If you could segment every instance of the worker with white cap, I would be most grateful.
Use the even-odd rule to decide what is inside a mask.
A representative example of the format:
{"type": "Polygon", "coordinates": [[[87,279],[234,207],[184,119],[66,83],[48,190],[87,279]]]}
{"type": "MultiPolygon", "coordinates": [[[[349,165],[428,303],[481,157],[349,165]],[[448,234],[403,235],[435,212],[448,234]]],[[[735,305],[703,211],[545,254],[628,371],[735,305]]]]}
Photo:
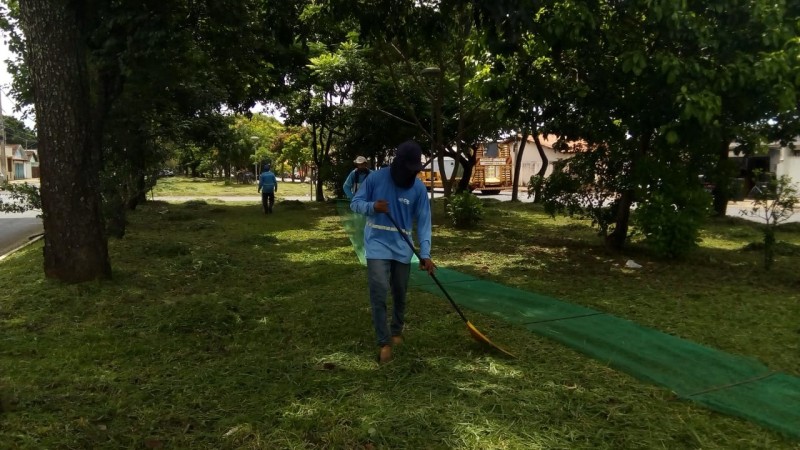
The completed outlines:
{"type": "Polygon", "coordinates": [[[358,156],[354,161],[356,168],[352,171],[350,173],[344,183],[343,187],[346,197],[351,201],[360,186],[371,172],[367,166],[368,160],[363,156],[358,156]]]}

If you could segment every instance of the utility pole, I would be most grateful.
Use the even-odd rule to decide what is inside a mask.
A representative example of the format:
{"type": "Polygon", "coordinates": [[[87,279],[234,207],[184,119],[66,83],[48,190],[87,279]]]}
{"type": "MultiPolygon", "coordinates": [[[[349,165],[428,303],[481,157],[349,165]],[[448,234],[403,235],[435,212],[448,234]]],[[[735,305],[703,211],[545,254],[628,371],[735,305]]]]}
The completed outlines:
{"type": "MultiPolygon", "coordinates": [[[[438,130],[437,110],[440,106],[441,96],[441,69],[438,67],[426,67],[420,72],[423,77],[433,77],[437,84],[435,93],[431,94],[430,100],[431,106],[431,122],[430,129],[431,136],[430,181],[430,201],[433,202],[435,185],[434,184],[434,166],[437,162],[437,128],[438,130]]],[[[439,167],[440,178],[444,187],[444,170],[443,167],[439,167]]]]}
{"type": "Polygon", "coordinates": [[[0,182],[4,183],[9,180],[7,169],[6,142],[6,137],[4,116],[2,108],[2,90],[0,90],[0,129],[2,129],[2,143],[0,146],[0,182]]]}

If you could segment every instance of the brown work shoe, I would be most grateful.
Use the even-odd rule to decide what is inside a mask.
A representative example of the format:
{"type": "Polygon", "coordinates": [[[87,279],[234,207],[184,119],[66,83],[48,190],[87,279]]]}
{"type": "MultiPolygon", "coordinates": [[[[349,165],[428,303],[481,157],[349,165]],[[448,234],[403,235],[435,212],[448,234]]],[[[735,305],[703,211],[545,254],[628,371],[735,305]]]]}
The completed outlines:
{"type": "Polygon", "coordinates": [[[386,364],[392,360],[392,347],[389,345],[385,345],[380,348],[379,356],[378,354],[378,360],[379,364],[386,364]]]}
{"type": "Polygon", "coordinates": [[[404,342],[404,337],[401,335],[394,335],[396,336],[392,336],[391,341],[393,346],[399,346],[403,344],[404,342]]]}

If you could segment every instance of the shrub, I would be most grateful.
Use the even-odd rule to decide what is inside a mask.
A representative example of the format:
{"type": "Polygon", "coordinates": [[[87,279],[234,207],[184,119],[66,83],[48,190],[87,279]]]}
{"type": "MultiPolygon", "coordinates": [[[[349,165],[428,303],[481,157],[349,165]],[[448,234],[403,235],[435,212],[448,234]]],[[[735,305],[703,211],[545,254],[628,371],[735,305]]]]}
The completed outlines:
{"type": "Polygon", "coordinates": [[[598,235],[604,238],[613,232],[615,224],[615,213],[620,192],[624,187],[611,174],[624,172],[622,168],[610,168],[603,162],[596,161],[600,157],[591,153],[580,154],[573,158],[556,162],[553,173],[545,179],[535,176],[530,178],[529,195],[534,193],[538,184],[541,184],[541,195],[545,212],[553,216],[561,214],[582,219],[589,219],[598,231],[598,235]]]}
{"type": "MultiPolygon", "coordinates": [[[[799,189],[788,175],[783,175],[779,179],[771,176],[766,184],[754,190],[754,203],[750,210],[742,211],[742,215],[749,216],[763,221],[764,267],[768,271],[773,264],[775,256],[775,232],[778,225],[788,220],[794,213],[794,205],[800,202],[798,195],[799,189]]],[[[760,176],[760,172],[755,175],[760,176]]]]}
{"type": "Polygon", "coordinates": [[[447,214],[452,220],[453,225],[458,228],[468,228],[476,226],[483,216],[483,206],[480,200],[474,194],[467,192],[462,192],[452,196],[447,206],[447,214]]]}
{"type": "Polygon", "coordinates": [[[9,194],[4,198],[0,198],[0,212],[16,213],[31,210],[41,210],[41,194],[38,187],[27,183],[19,184],[3,183],[0,187],[0,191],[4,191],[9,194]]]}
{"type": "Polygon", "coordinates": [[[699,240],[699,228],[703,221],[707,217],[710,198],[707,193],[699,189],[688,189],[681,192],[679,201],[661,193],[653,193],[647,201],[638,205],[634,215],[636,223],[644,235],[647,244],[658,256],[670,258],[680,258],[696,247],[699,240]]]}

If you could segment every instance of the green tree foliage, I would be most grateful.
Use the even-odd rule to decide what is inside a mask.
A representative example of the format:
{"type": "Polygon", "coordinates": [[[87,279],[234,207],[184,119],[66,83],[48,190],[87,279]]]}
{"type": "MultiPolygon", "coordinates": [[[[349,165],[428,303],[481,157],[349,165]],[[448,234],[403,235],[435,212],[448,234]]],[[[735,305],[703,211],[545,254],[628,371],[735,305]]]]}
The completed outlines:
{"type": "MultiPolygon", "coordinates": [[[[674,204],[688,215],[681,218],[681,236],[663,236],[664,249],[690,247],[695,214],[700,172],[715,180],[717,209],[726,202],[728,144],[735,139],[749,149],[764,139],[785,139],[800,131],[798,2],[712,0],[708,2],[555,0],[537,2],[493,1],[333,0],[322,2],[307,0],[145,0],[138,2],[80,1],[47,5],[45,13],[65,4],[70,15],[62,24],[76,27],[74,54],[84,75],[80,91],[89,105],[82,124],[91,132],[87,180],[97,175],[107,223],[124,233],[124,212],[141,201],[160,167],[175,161],[185,173],[230,175],[230,170],[249,168],[268,158],[295,171],[308,154],[317,175],[317,200],[322,200],[322,182],[341,184],[339,178],[351,168],[354,155],[365,155],[384,165],[396,144],[408,138],[415,138],[438,157],[453,156],[465,170],[460,189],[465,189],[475,157],[474,143],[512,132],[550,134],[587,143],[586,150],[545,182],[538,178],[548,210],[592,216],[610,246],[620,249],[628,238],[632,204],[658,218],[674,204]],[[277,124],[239,118],[258,102],[279,104],[289,124],[304,130],[283,135],[277,124]]],[[[19,102],[32,102],[36,85],[27,56],[37,44],[18,32],[19,5],[16,0],[4,3],[0,20],[14,54],[9,66],[14,76],[13,93],[19,102]]],[[[43,185],[42,197],[67,195],[43,185]]],[[[658,235],[645,219],[652,240],[658,235]]]]}
{"type": "Polygon", "coordinates": [[[347,109],[356,85],[364,77],[364,68],[361,46],[356,42],[358,36],[351,33],[348,24],[331,24],[330,18],[322,15],[323,11],[312,3],[301,16],[308,29],[309,38],[313,39],[308,45],[308,64],[294,74],[293,93],[284,97],[281,102],[287,113],[287,123],[294,125],[305,124],[309,129],[311,140],[312,161],[318,174],[316,181],[315,197],[317,201],[324,201],[323,184],[333,171],[332,151],[337,142],[341,140],[347,109]]]}
{"type": "MultiPolygon", "coordinates": [[[[258,0],[189,1],[179,0],[128,2],[85,1],[69,2],[67,21],[78,29],[75,53],[86,69],[85,86],[79,90],[90,102],[91,113],[84,115],[84,120],[91,123],[92,139],[101,151],[99,168],[82,167],[88,181],[95,173],[102,174],[100,189],[106,210],[118,228],[124,227],[124,211],[143,199],[152,173],[172,156],[168,151],[178,147],[201,147],[213,154],[212,162],[228,167],[237,157],[234,148],[224,144],[230,141],[229,126],[216,127],[214,116],[224,107],[236,111],[246,110],[258,100],[283,89],[285,66],[293,64],[297,51],[294,38],[299,1],[266,2],[258,0]]],[[[15,28],[19,12],[16,2],[9,2],[1,23],[9,33],[12,48],[19,55],[30,55],[29,50],[39,44],[32,35],[20,35],[15,28]]],[[[29,60],[17,58],[12,64],[16,99],[31,102],[36,79],[29,75],[29,60]]],[[[207,158],[199,158],[190,163],[196,171],[207,158]]],[[[55,73],[72,70],[54,66],[55,73]]],[[[43,153],[43,176],[45,171],[47,155],[43,153]]],[[[43,197],[47,196],[48,185],[43,184],[43,197]]],[[[45,113],[40,104],[39,119],[45,113]]]]}
{"type": "Polygon", "coordinates": [[[256,176],[260,173],[262,165],[267,162],[275,162],[275,156],[270,150],[283,129],[282,124],[274,117],[262,114],[253,114],[249,115],[238,115],[232,118],[227,135],[227,141],[223,144],[228,147],[229,158],[227,164],[237,173],[236,178],[238,182],[248,181],[244,175],[249,172],[256,176]]]}
{"type": "Polygon", "coordinates": [[[40,190],[37,186],[25,183],[20,184],[16,183],[6,183],[0,186],[0,191],[7,195],[0,197],[0,211],[8,213],[19,213],[32,210],[41,210],[42,206],[40,190]]]}
{"type": "Polygon", "coordinates": [[[562,214],[591,220],[593,226],[597,226],[600,237],[607,237],[614,227],[614,216],[621,179],[612,175],[623,168],[625,162],[619,161],[617,165],[608,165],[605,161],[612,161],[606,155],[612,151],[607,148],[599,147],[593,151],[580,154],[571,159],[559,161],[553,165],[555,169],[552,175],[545,180],[540,176],[533,176],[528,187],[528,195],[533,195],[536,190],[541,189],[544,200],[543,204],[546,212],[552,215],[562,214]]]}
{"type": "Polygon", "coordinates": [[[404,123],[417,125],[415,135],[432,143],[432,151],[443,168],[445,156],[452,157],[464,170],[459,186],[453,186],[454,178],[443,180],[446,197],[453,191],[467,190],[475,160],[475,144],[482,140],[497,138],[500,124],[497,106],[492,98],[484,95],[486,85],[495,83],[495,75],[491,70],[491,56],[483,43],[483,29],[475,25],[473,4],[457,1],[436,2],[399,2],[391,6],[383,2],[377,2],[382,11],[368,11],[363,13],[372,17],[390,11],[397,16],[387,22],[387,30],[362,30],[372,44],[396,92],[395,96],[400,102],[402,114],[395,115],[404,123]]]}
{"type": "Polygon", "coordinates": [[[645,237],[646,243],[656,256],[668,258],[679,258],[684,256],[696,247],[700,240],[698,231],[708,214],[709,194],[700,188],[692,189],[669,187],[663,186],[659,191],[648,196],[648,201],[640,205],[634,212],[634,222],[645,237]]]}
{"type": "Polygon", "coordinates": [[[277,156],[277,161],[282,167],[281,173],[288,171],[292,180],[295,181],[295,175],[298,171],[302,171],[304,178],[308,171],[309,165],[312,160],[312,151],[310,145],[310,134],[307,128],[303,127],[290,127],[278,136],[273,143],[273,150],[277,156]]]}
{"type": "Polygon", "coordinates": [[[37,143],[37,137],[35,132],[27,127],[25,123],[18,119],[12,116],[8,116],[4,115],[4,120],[6,140],[8,144],[22,144],[26,149],[31,148],[35,148],[37,143]]]}
{"type": "MultiPolygon", "coordinates": [[[[84,121],[90,122],[92,148],[101,148],[99,156],[87,151],[93,164],[82,164],[80,159],[60,158],[81,165],[82,179],[90,182],[101,171],[99,186],[104,205],[103,209],[112,235],[121,235],[124,231],[124,210],[143,198],[148,183],[146,179],[163,158],[156,144],[179,134],[180,118],[189,117],[199,110],[217,106],[221,99],[230,99],[225,89],[217,89],[209,96],[209,89],[202,89],[202,82],[213,82],[216,66],[210,58],[202,58],[195,39],[201,35],[191,24],[203,16],[204,5],[182,2],[163,2],[115,3],[86,1],[72,3],[61,12],[52,7],[43,11],[58,15],[62,27],[77,27],[74,54],[78,56],[77,66],[83,68],[77,75],[83,85],[74,91],[88,97],[90,111],[82,113],[84,121]]],[[[11,36],[10,45],[19,54],[33,55],[32,49],[42,44],[32,32],[36,19],[31,15],[23,24],[30,41],[23,39],[16,29],[16,19],[21,15],[16,2],[10,2],[2,23],[11,36]]],[[[11,64],[15,79],[14,85],[18,99],[31,102],[33,89],[39,87],[30,76],[28,61],[17,59],[11,64]]],[[[44,151],[42,171],[47,179],[48,159],[57,157],[55,151],[44,151]]],[[[42,105],[40,96],[40,107],[48,109],[39,113],[40,119],[55,109],[42,105]]],[[[46,179],[43,183],[43,196],[49,196],[50,186],[46,179]]],[[[58,74],[58,61],[53,60],[50,64],[58,74]]],[[[69,260],[59,256],[52,248],[49,253],[61,260],[69,260]]],[[[60,199],[48,204],[71,203],[64,199],[60,199]]],[[[61,72],[76,72],[62,66],[61,72]]],[[[58,233],[50,232],[48,236],[55,237],[58,233]]],[[[82,214],[77,208],[73,214],[82,214]]]]}
{"type": "MultiPolygon", "coordinates": [[[[490,24],[490,36],[499,48],[509,47],[508,54],[519,55],[524,45],[540,44],[531,55],[547,63],[546,70],[558,80],[557,93],[542,100],[553,107],[536,109],[547,118],[548,130],[560,136],[588,141],[590,151],[601,151],[596,163],[619,170],[606,173],[608,180],[580,183],[586,189],[611,188],[614,221],[606,240],[614,248],[622,248],[627,238],[632,203],[648,203],[650,195],[662,200],[664,193],[647,187],[664,185],[663,181],[685,175],[681,185],[694,192],[698,183],[692,173],[712,168],[722,175],[730,141],[745,134],[745,130],[757,125],[764,126],[788,108],[796,108],[797,60],[792,58],[798,29],[790,8],[798,9],[783,2],[750,1],[676,2],[661,1],[601,2],[556,0],[534,5],[507,1],[475,3],[481,20],[490,24]]],[[[568,171],[585,165],[578,163],[565,166],[568,171]]],[[[550,186],[572,186],[554,181],[550,186]]],[[[571,174],[581,180],[583,174],[571,174]]],[[[689,192],[677,198],[693,196],[689,192]]]]}
{"type": "MultiPolygon", "coordinates": [[[[554,53],[553,42],[554,38],[548,34],[549,23],[559,18],[551,14],[538,14],[536,5],[523,2],[503,4],[476,2],[477,20],[486,30],[484,39],[487,47],[492,53],[492,83],[483,83],[485,97],[496,98],[501,127],[522,138],[517,151],[513,179],[512,200],[517,201],[519,180],[523,158],[526,151],[537,151],[542,164],[537,174],[538,180],[542,181],[548,170],[549,162],[539,139],[539,135],[571,133],[570,127],[564,127],[563,115],[564,109],[569,107],[569,94],[571,89],[580,88],[573,80],[579,74],[574,68],[560,66],[559,54],[554,53]],[[533,148],[527,143],[529,135],[535,139],[533,148]]],[[[558,46],[569,46],[570,37],[561,36],[556,41],[558,46]]],[[[539,188],[530,191],[536,203],[543,201],[539,188]]],[[[536,183],[534,187],[541,187],[541,183],[536,183]]]]}

